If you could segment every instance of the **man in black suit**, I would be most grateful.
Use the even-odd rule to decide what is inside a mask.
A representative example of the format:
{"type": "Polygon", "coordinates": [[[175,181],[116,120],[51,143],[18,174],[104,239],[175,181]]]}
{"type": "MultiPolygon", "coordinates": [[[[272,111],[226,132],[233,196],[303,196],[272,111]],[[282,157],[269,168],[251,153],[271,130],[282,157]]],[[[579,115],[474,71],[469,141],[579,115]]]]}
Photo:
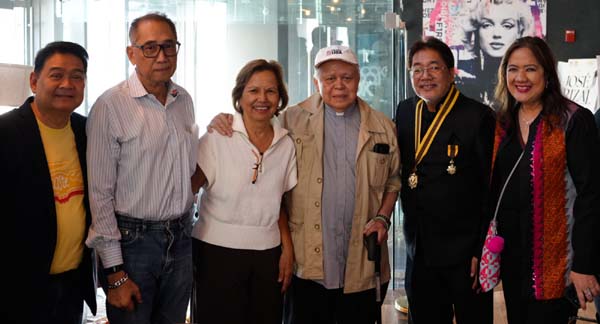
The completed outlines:
{"type": "Polygon", "coordinates": [[[52,42],[36,54],[34,70],[30,76],[30,86],[35,96],[28,98],[21,107],[0,116],[0,203],[3,232],[1,241],[3,290],[5,296],[0,316],[2,323],[32,323],[81,324],[84,299],[94,314],[96,309],[93,253],[83,244],[90,222],[86,177],[86,150],[85,117],[72,112],[81,104],[84,94],[88,55],[84,48],[77,44],[68,42],[52,42]]]}
{"type": "Polygon", "coordinates": [[[491,217],[486,212],[489,173],[493,146],[494,124],[493,111],[488,107],[462,95],[454,84],[454,59],[451,51],[446,44],[434,38],[426,38],[415,43],[409,51],[410,74],[414,90],[418,97],[408,99],[397,105],[396,124],[401,157],[402,171],[401,203],[404,215],[404,233],[407,245],[406,291],[409,303],[409,316],[414,324],[451,323],[454,315],[458,324],[470,323],[484,324],[493,322],[492,293],[478,293],[477,279],[478,263],[488,223],[491,217]]]}

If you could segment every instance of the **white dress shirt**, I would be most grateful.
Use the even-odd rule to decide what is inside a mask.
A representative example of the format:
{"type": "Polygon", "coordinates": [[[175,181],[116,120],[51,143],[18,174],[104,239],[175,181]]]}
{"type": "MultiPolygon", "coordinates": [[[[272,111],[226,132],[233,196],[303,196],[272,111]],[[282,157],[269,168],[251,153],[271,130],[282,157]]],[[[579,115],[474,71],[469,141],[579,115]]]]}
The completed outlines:
{"type": "Polygon", "coordinates": [[[134,72],[129,79],[106,91],[94,104],[87,121],[87,155],[89,186],[89,196],[92,215],[92,222],[86,244],[97,250],[105,268],[123,263],[119,241],[121,237],[114,214],[147,220],[161,221],[177,218],[189,211],[193,203],[190,179],[195,169],[198,133],[191,96],[182,87],[170,82],[165,106],[153,95],[148,93],[134,72]]]}

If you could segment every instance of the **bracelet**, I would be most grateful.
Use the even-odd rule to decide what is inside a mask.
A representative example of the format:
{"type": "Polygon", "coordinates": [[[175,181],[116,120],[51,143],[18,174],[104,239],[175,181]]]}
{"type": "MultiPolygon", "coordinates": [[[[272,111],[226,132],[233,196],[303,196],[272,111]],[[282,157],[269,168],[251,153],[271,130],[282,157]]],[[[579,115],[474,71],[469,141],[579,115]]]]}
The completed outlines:
{"type": "Polygon", "coordinates": [[[374,220],[378,220],[382,221],[383,224],[386,229],[386,231],[390,229],[391,223],[390,219],[386,216],[381,214],[377,214],[373,219],[374,220]]]}
{"type": "Polygon", "coordinates": [[[119,287],[125,283],[129,278],[127,273],[125,273],[125,275],[116,281],[112,284],[108,284],[108,289],[115,289],[119,287]]]}
{"type": "Polygon", "coordinates": [[[388,226],[389,228],[391,225],[391,221],[390,217],[382,214],[377,214],[376,217],[379,217],[384,219],[388,226]]]}

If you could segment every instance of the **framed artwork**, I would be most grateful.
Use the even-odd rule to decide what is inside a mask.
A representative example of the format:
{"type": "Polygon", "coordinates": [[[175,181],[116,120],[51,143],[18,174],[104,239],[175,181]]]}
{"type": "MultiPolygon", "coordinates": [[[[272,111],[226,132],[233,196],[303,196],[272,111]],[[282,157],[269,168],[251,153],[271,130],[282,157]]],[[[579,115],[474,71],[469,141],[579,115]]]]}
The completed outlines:
{"type": "Polygon", "coordinates": [[[494,89],[497,83],[497,70],[502,57],[510,45],[518,38],[525,36],[536,36],[544,38],[546,34],[546,16],[547,0],[423,0],[423,35],[435,37],[445,42],[453,51],[456,62],[456,80],[460,90],[468,96],[493,106],[493,97],[494,89]]]}

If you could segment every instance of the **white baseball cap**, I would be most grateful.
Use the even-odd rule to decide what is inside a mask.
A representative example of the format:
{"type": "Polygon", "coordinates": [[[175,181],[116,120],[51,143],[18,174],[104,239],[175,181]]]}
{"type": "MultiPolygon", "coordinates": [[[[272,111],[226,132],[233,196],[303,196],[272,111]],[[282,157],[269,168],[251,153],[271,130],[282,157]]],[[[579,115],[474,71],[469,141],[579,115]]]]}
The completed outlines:
{"type": "Polygon", "coordinates": [[[348,47],[340,45],[333,45],[326,47],[319,50],[315,57],[315,62],[314,67],[316,68],[323,63],[327,61],[334,60],[340,60],[351,64],[358,65],[358,61],[356,56],[354,52],[348,47]]]}

